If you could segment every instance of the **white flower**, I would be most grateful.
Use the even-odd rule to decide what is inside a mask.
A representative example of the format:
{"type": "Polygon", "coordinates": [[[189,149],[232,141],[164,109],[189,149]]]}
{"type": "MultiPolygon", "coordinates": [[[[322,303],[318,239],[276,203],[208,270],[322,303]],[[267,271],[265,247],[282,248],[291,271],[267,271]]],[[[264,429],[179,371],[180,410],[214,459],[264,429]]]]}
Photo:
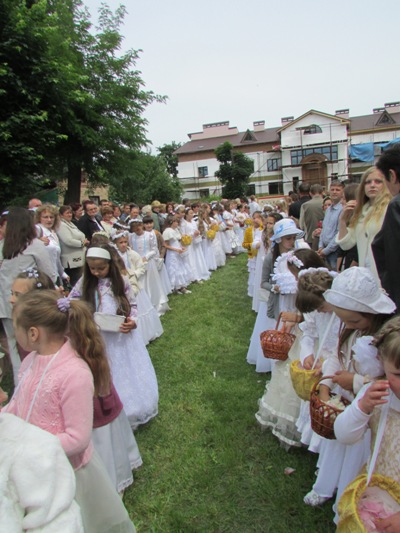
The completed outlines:
{"type": "Polygon", "coordinates": [[[357,371],[358,373],[371,378],[376,378],[384,375],[384,371],[382,363],[379,358],[377,348],[372,344],[373,336],[364,336],[359,338],[353,346],[354,360],[357,364],[357,371]]]}

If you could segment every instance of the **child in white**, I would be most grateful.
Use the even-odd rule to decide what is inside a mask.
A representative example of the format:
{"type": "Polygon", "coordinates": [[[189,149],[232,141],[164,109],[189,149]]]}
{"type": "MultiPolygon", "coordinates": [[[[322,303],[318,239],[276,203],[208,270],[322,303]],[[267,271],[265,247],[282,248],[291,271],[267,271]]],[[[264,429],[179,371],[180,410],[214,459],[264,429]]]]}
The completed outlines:
{"type": "Polygon", "coordinates": [[[11,414],[3,413],[0,416],[0,530],[6,533],[20,533],[24,531],[32,533],[84,533],[80,510],[74,499],[75,493],[75,477],[74,472],[57,437],[11,414]]]}
{"type": "Polygon", "coordinates": [[[159,253],[156,235],[152,232],[145,232],[143,228],[143,223],[141,219],[135,219],[131,221],[131,233],[129,235],[129,244],[132,249],[140,255],[146,267],[146,272],[144,278],[144,287],[159,315],[163,315],[169,309],[168,302],[168,298],[162,282],[158,268],[158,259],[159,253]]]}
{"type": "Polygon", "coordinates": [[[171,283],[173,291],[180,294],[187,294],[192,293],[187,288],[193,278],[188,259],[188,250],[182,246],[180,242],[181,238],[181,234],[178,228],[179,224],[179,219],[175,216],[168,216],[165,223],[166,228],[163,233],[163,236],[167,250],[165,262],[168,273],[171,283]]]}
{"type": "Polygon", "coordinates": [[[128,278],[136,298],[138,314],[137,319],[138,329],[146,345],[151,341],[161,336],[163,332],[163,328],[157,311],[154,307],[147,293],[144,288],[144,277],[146,268],[139,254],[128,247],[128,239],[129,233],[125,230],[111,233],[111,239],[116,246],[119,254],[123,261],[128,278]]]}
{"type": "MultiPolygon", "coordinates": [[[[393,480],[396,484],[400,484],[399,436],[400,432],[400,317],[397,316],[388,321],[375,336],[375,344],[379,350],[380,363],[384,365],[381,372],[386,378],[367,384],[362,388],[353,402],[337,419],[335,423],[335,433],[338,440],[343,444],[350,445],[363,439],[369,427],[372,433],[371,446],[371,456],[368,468],[368,475],[379,474],[393,480]]],[[[378,531],[400,531],[400,513],[398,512],[374,523],[378,531]]],[[[338,531],[342,532],[349,531],[346,521],[351,520],[348,509],[339,502],[339,518],[338,531]]],[[[350,485],[344,495],[354,490],[350,485]]]]}
{"type": "MultiPolygon", "coordinates": [[[[373,355],[366,351],[364,345],[369,343],[371,336],[365,341],[364,336],[374,335],[388,315],[395,311],[395,305],[387,296],[383,294],[370,271],[362,267],[353,267],[339,274],[334,280],[331,288],[324,293],[324,298],[333,308],[335,313],[341,320],[345,327],[340,335],[337,353],[327,359],[323,364],[323,376],[334,376],[334,378],[321,380],[319,396],[322,401],[329,401],[330,390],[352,401],[365,382],[376,376],[368,376],[368,361],[373,355]],[[361,353],[365,352],[366,356],[355,361],[356,342],[362,345],[361,353]]],[[[353,445],[345,445],[335,440],[324,440],[321,446],[318,464],[319,473],[312,490],[303,498],[306,504],[316,506],[331,498],[337,488],[337,502],[344,489],[355,477],[369,455],[370,436],[367,432],[362,440],[353,445]]]]}

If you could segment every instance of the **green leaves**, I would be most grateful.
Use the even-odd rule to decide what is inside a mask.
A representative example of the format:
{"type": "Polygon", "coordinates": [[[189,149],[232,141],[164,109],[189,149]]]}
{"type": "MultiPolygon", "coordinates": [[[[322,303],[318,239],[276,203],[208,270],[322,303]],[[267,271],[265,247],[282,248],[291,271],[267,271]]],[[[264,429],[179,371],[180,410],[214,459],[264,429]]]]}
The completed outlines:
{"type": "Polygon", "coordinates": [[[218,160],[221,164],[219,170],[214,173],[224,187],[223,196],[230,198],[242,197],[246,195],[250,175],[254,172],[254,161],[241,152],[235,152],[232,145],[227,141],[215,149],[215,153],[218,160]]]}
{"type": "MultiPolygon", "coordinates": [[[[100,9],[98,28],[93,29],[88,12],[79,0],[37,0],[28,3],[24,0],[0,0],[0,94],[3,98],[0,113],[0,186],[6,177],[14,181],[16,196],[26,189],[25,182],[39,183],[33,176],[43,178],[68,179],[66,201],[79,201],[81,175],[84,170],[90,181],[110,182],[120,177],[115,175],[115,168],[127,168],[132,150],[136,151],[146,145],[146,122],[142,113],[152,101],[164,101],[164,97],[144,89],[144,84],[136,67],[140,52],[132,49],[121,54],[122,37],[119,31],[126,12],[123,5],[113,13],[105,4],[100,9]]],[[[14,198],[0,188],[0,203],[11,203],[14,198]]]]}

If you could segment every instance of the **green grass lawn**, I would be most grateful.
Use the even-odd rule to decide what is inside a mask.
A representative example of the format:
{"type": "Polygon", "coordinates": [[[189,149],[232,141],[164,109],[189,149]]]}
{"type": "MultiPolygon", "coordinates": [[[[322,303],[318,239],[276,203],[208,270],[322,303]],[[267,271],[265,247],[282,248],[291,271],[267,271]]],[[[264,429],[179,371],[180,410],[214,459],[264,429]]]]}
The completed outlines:
{"type": "Polygon", "coordinates": [[[268,431],[262,432],[255,419],[258,398],[262,396],[267,375],[256,374],[254,367],[247,364],[245,359],[256,315],[251,310],[251,302],[247,295],[247,256],[242,254],[214,273],[210,281],[191,287],[192,295],[170,297],[171,310],[163,319],[164,335],[150,345],[149,349],[158,377],[160,397],[158,417],[135,433],[144,463],[135,474],[135,482],[125,493],[124,500],[139,532],[241,532],[301,533],[333,532],[331,502],[316,510],[303,504],[302,498],[310,490],[314,480],[316,456],[304,450],[285,451],[268,431]],[[284,475],[284,469],[289,466],[296,470],[291,476],[284,475]]]}

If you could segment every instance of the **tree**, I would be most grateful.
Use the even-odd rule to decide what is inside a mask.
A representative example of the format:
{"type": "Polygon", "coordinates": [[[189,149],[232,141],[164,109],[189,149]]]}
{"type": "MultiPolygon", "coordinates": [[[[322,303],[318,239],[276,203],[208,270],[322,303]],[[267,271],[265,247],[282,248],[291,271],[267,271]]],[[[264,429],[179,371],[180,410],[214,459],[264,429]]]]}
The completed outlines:
{"type": "Polygon", "coordinates": [[[167,169],[170,175],[176,178],[178,177],[178,156],[174,152],[183,145],[181,143],[177,143],[174,141],[169,144],[165,144],[162,146],[157,148],[159,155],[166,161],[167,169]]]}
{"type": "Polygon", "coordinates": [[[103,5],[99,10],[99,25],[95,34],[91,32],[91,26],[87,11],[74,10],[75,28],[73,48],[80,62],[81,82],[69,99],[68,114],[71,120],[65,123],[68,139],[61,148],[68,171],[68,186],[65,201],[72,201],[79,198],[81,173],[84,168],[90,181],[106,183],[112,180],[115,168],[126,167],[125,163],[129,161],[133,150],[138,150],[147,143],[145,127],[147,123],[143,116],[144,109],[154,101],[164,101],[164,98],[144,89],[144,84],[136,67],[139,51],[131,50],[119,56],[122,39],[119,30],[126,12],[124,6],[119,6],[114,15],[107,6],[103,5]]]}
{"type": "Polygon", "coordinates": [[[120,173],[116,172],[114,177],[111,182],[110,197],[122,202],[127,201],[134,201],[140,204],[148,204],[157,199],[162,202],[175,201],[179,201],[182,193],[182,188],[177,177],[169,175],[164,159],[159,156],[155,156],[148,153],[131,151],[129,161],[125,160],[126,168],[120,168],[120,173]]]}
{"type": "Polygon", "coordinates": [[[156,100],[164,102],[164,98],[144,89],[144,84],[136,67],[139,51],[120,52],[122,40],[119,30],[125,15],[125,8],[121,6],[114,15],[105,4],[100,8],[98,27],[93,31],[88,10],[83,8],[81,0],[0,0],[0,94],[2,98],[0,109],[0,157],[0,181],[4,198],[38,187],[51,176],[67,177],[66,203],[80,199],[81,174],[84,170],[91,183],[107,183],[113,176],[115,168],[126,168],[132,153],[146,145],[146,121],[143,116],[146,106],[156,100]]]}
{"type": "Polygon", "coordinates": [[[217,160],[221,163],[219,170],[215,172],[215,176],[219,179],[224,188],[224,196],[231,198],[242,197],[246,195],[250,176],[254,171],[254,161],[241,152],[235,152],[231,143],[226,142],[215,149],[217,160]]]}
{"type": "Polygon", "coordinates": [[[54,110],[57,106],[57,59],[49,51],[49,42],[55,44],[60,38],[57,28],[58,24],[54,17],[49,16],[47,2],[43,0],[29,4],[23,0],[0,0],[0,93],[1,97],[0,116],[0,204],[5,205],[16,199],[33,194],[50,181],[49,177],[55,148],[63,139],[59,129],[59,121],[54,110]]]}

